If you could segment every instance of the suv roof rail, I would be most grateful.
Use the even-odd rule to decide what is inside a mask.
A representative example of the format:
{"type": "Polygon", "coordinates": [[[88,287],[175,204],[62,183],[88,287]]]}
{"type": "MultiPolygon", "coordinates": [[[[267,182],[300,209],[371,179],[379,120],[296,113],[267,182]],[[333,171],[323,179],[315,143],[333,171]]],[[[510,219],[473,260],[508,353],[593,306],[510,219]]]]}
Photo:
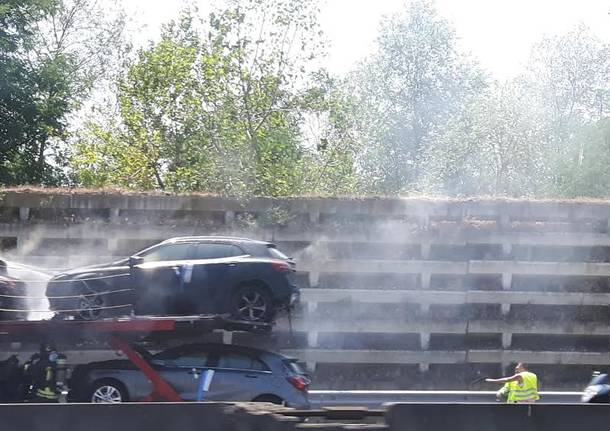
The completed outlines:
{"type": "Polygon", "coordinates": [[[174,237],[164,240],[163,243],[182,241],[193,240],[199,240],[220,241],[227,240],[231,241],[250,242],[254,242],[267,243],[264,241],[256,240],[242,237],[228,236],[182,236],[180,237],[174,237]]]}

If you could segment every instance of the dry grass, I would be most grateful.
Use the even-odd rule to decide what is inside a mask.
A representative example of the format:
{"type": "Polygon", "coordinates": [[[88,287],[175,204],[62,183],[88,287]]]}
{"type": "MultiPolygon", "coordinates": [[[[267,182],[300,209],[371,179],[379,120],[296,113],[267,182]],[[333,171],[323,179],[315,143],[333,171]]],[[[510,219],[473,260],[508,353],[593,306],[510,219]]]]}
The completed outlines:
{"type": "MultiPolygon", "coordinates": [[[[469,202],[476,203],[542,203],[565,204],[602,204],[606,205],[610,203],[610,198],[605,199],[585,197],[569,198],[522,198],[495,196],[456,197],[425,195],[421,194],[405,196],[366,196],[344,195],[340,196],[306,194],[298,196],[289,196],[277,199],[285,200],[300,199],[349,200],[353,201],[390,200],[437,203],[465,203],[469,202]]],[[[137,191],[112,187],[96,189],[73,187],[16,186],[12,187],[0,188],[0,193],[32,193],[55,194],[106,195],[141,196],[167,196],[224,197],[219,195],[203,192],[176,193],[157,190],[143,191],[137,191]]],[[[242,199],[259,198],[273,198],[268,196],[246,197],[242,199]]],[[[227,198],[238,198],[240,197],[223,196],[227,198]]]]}

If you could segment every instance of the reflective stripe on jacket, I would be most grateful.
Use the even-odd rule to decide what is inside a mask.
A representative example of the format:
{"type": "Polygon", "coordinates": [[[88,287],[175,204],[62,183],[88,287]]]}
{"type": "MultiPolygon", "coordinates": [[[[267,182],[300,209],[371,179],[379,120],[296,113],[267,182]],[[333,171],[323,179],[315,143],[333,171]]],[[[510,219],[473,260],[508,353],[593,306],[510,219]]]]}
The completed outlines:
{"type": "Polygon", "coordinates": [[[538,400],[540,398],[537,389],[537,376],[533,373],[526,371],[517,374],[522,377],[522,384],[517,381],[509,382],[508,385],[509,392],[507,401],[509,402],[515,403],[528,401],[529,402],[538,400]]]}
{"type": "Polygon", "coordinates": [[[55,400],[58,399],[58,394],[49,387],[47,387],[43,389],[38,389],[35,393],[37,397],[43,398],[51,400],[55,400]]]}

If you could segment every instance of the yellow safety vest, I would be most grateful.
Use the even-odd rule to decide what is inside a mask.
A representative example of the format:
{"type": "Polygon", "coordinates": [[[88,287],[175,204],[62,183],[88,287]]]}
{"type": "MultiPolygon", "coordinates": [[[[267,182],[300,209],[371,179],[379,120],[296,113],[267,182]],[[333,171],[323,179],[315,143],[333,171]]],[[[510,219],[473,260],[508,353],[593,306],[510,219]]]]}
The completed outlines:
{"type": "Polygon", "coordinates": [[[537,376],[533,373],[526,371],[517,374],[522,377],[522,383],[515,381],[507,383],[509,393],[508,396],[507,402],[512,403],[517,403],[526,401],[530,402],[540,399],[537,388],[537,376]]]}

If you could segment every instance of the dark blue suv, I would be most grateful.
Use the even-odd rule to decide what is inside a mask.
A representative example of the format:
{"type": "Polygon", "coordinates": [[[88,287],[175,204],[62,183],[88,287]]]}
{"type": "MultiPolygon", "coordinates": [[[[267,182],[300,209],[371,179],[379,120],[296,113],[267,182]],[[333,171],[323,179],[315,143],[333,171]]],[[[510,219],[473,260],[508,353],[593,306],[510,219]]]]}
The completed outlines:
{"type": "Polygon", "coordinates": [[[51,310],[57,314],[88,320],[125,315],[132,312],[139,315],[174,315],[229,314],[235,319],[251,321],[271,322],[278,310],[290,308],[299,300],[299,290],[294,277],[296,266],[292,259],[282,253],[271,243],[241,238],[225,237],[181,237],[169,239],[139,252],[128,258],[111,263],[74,269],[57,275],[48,282],[46,293],[49,299],[51,310]]]}

